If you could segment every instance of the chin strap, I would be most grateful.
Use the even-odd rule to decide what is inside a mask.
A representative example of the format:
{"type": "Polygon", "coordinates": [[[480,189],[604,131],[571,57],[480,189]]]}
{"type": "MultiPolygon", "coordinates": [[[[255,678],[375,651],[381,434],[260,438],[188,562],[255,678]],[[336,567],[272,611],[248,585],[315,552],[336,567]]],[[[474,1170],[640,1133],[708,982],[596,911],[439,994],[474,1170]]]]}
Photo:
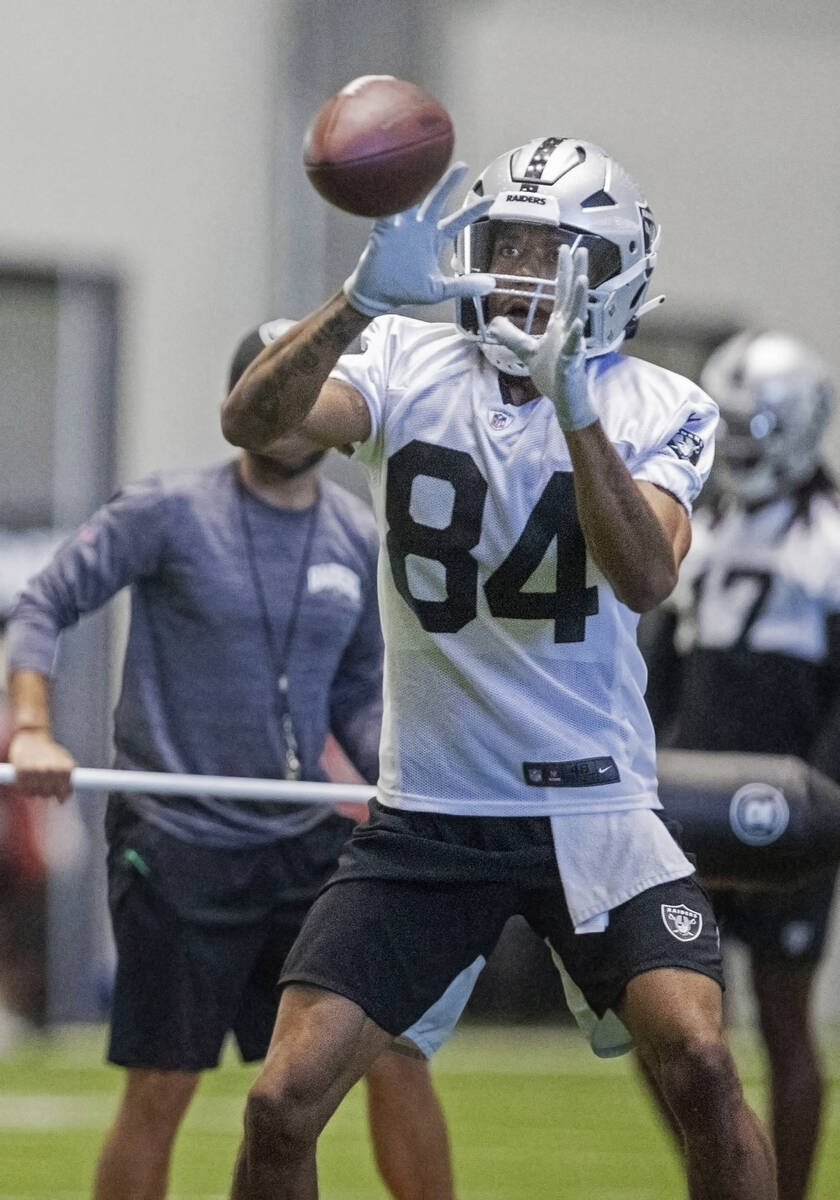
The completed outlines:
{"type": "Polygon", "coordinates": [[[511,351],[500,343],[481,340],[477,343],[481,351],[490,364],[499,372],[519,378],[523,378],[529,375],[528,367],[511,351]]]}
{"type": "Polygon", "coordinates": [[[664,303],[666,298],[664,294],[660,295],[646,302],[637,309],[634,315],[634,319],[637,320],[647,313],[664,303]]]}

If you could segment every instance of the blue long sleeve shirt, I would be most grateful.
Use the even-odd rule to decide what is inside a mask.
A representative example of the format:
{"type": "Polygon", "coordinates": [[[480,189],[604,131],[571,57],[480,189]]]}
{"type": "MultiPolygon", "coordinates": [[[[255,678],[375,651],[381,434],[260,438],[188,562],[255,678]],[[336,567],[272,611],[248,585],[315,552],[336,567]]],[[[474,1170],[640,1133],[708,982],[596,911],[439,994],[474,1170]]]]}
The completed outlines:
{"type": "MultiPolygon", "coordinates": [[[[17,601],[7,635],[10,668],[52,674],[60,632],[128,586],[131,592],[131,614],[120,696],[114,716],[115,765],[123,769],[283,778],[285,750],[277,692],[279,670],[288,676],[288,699],[305,780],[324,779],[319,760],[327,732],[331,728],[365,778],[374,780],[381,718],[382,646],[376,599],[377,538],[372,516],[363,501],[323,478],[316,511],[276,508],[240,486],[233,461],[207,468],[154,475],[124,488],[59,548],[50,564],[29,582],[17,601]],[[286,663],[279,663],[291,620],[294,626],[286,663]],[[249,561],[246,537],[250,538],[258,581],[249,561]]],[[[325,818],[326,807],[254,804],[199,797],[180,799],[133,795],[127,800],[142,816],[186,840],[209,845],[249,845],[298,834],[325,818]]]]}

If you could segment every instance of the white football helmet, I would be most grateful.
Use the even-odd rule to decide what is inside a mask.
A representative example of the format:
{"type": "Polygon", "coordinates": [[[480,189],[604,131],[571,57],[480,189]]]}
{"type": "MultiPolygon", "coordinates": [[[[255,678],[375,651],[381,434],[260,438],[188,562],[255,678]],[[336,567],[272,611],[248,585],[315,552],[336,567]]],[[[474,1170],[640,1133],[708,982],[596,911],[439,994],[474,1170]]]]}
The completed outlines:
{"type": "Polygon", "coordinates": [[[722,415],[717,440],[717,477],[722,491],[745,504],[759,504],[792,491],[810,479],[820,463],[820,441],[830,418],[836,395],[836,386],[828,365],[810,348],[790,335],[773,332],[757,334],[746,332],[729,339],[712,353],[701,373],[700,384],[718,404],[722,415]]]}
{"type": "MultiPolygon", "coordinates": [[[[487,216],[466,227],[456,239],[454,266],[456,273],[489,272],[498,221],[554,226],[567,235],[570,248],[584,247],[588,250],[589,268],[588,320],[585,333],[587,358],[601,355],[618,347],[644,312],[662,302],[663,298],[641,305],[657,258],[660,230],[633,179],[597,145],[571,138],[540,137],[497,158],[480,176],[465,199],[465,205],[477,197],[494,196],[494,203],[487,216]]],[[[467,335],[476,338],[489,361],[500,371],[520,376],[528,373],[524,364],[488,331],[483,297],[457,299],[457,322],[467,335]]],[[[529,333],[539,301],[554,296],[555,279],[535,278],[523,288],[523,275],[494,274],[498,283],[494,293],[527,297],[530,307],[524,330],[529,333]]]]}

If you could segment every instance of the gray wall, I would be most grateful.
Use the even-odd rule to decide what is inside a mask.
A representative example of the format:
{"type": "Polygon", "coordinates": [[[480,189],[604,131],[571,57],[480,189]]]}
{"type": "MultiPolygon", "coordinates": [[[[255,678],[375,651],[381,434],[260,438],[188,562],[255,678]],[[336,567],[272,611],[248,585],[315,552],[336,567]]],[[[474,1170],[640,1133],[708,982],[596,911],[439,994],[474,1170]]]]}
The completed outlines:
{"type": "Polygon", "coordinates": [[[0,191],[0,255],[28,261],[56,261],[118,270],[125,284],[119,467],[123,478],[154,467],[208,459],[225,449],[214,416],[229,347],[268,307],[272,218],[271,173],[279,58],[288,6],[283,0],[151,0],[139,6],[123,0],[47,0],[43,6],[0,0],[0,78],[2,187],[0,191]]]}
{"type": "Polygon", "coordinates": [[[125,281],[125,319],[117,468],[123,476],[186,461],[205,461],[225,450],[213,417],[227,355],[239,334],[267,312],[301,311],[342,280],[363,242],[366,222],[331,212],[308,187],[300,165],[301,132],[317,103],[348,78],[365,71],[403,71],[435,91],[454,113],[458,153],[474,166],[535,133],[560,130],[600,141],[637,175],[665,229],[657,282],[668,294],[672,314],[718,313],[799,331],[837,362],[834,327],[840,281],[832,253],[840,168],[836,113],[840,10],[826,0],[800,5],[741,0],[732,3],[594,0],[584,8],[555,0],[534,0],[527,7],[499,0],[414,3],[374,0],[341,6],[333,0],[152,0],[140,7],[116,0],[80,0],[72,5],[0,0],[0,101],[10,118],[0,124],[0,255],[117,267],[125,281]]]}

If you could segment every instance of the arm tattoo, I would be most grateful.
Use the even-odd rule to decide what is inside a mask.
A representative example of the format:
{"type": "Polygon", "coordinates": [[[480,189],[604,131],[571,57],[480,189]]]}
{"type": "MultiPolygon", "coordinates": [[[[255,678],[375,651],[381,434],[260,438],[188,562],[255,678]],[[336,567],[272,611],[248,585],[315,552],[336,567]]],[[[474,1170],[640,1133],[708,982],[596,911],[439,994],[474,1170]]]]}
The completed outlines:
{"type": "Polygon", "coordinates": [[[323,385],[341,354],[360,332],[369,319],[344,306],[343,297],[335,297],[311,323],[309,330],[297,346],[294,339],[288,347],[278,347],[278,351],[251,379],[238,400],[238,427],[244,443],[254,446],[285,437],[304,422],[316,401],[323,385]]]}

